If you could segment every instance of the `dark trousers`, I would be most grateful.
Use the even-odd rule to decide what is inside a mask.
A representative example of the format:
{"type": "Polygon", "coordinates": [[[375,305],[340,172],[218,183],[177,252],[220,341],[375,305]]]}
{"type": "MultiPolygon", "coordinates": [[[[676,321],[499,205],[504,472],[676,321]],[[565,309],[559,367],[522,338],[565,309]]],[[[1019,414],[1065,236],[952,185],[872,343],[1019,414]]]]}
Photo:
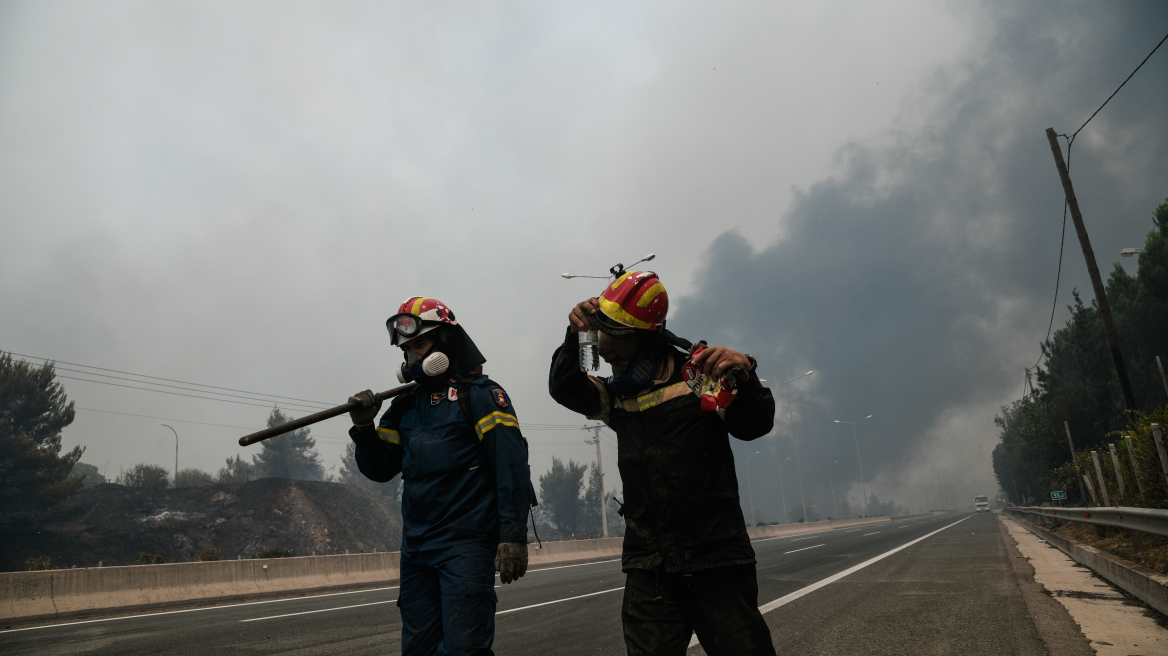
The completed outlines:
{"type": "Polygon", "coordinates": [[[696,633],[700,643],[709,656],[774,656],[775,652],[769,629],[757,606],[758,593],[755,565],[748,564],[715,568],[690,574],[670,573],[660,570],[628,570],[626,578],[622,614],[625,643],[629,656],[681,656],[685,654],[692,634],[696,633]]]}
{"type": "Polygon", "coordinates": [[[454,656],[458,655],[493,656],[494,618],[497,600],[494,589],[494,559],[497,548],[484,544],[467,544],[434,550],[402,552],[400,562],[400,586],[398,603],[402,624],[402,656],[454,656]]]}

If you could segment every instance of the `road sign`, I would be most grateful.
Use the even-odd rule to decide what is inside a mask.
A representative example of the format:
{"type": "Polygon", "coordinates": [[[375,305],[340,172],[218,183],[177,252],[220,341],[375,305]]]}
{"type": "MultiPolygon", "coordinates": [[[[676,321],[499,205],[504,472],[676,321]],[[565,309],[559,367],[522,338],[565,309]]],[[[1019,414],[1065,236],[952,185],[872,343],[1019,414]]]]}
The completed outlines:
{"type": "Polygon", "coordinates": [[[1051,495],[1052,500],[1066,500],[1067,496],[1065,491],[1053,491],[1051,495]]]}

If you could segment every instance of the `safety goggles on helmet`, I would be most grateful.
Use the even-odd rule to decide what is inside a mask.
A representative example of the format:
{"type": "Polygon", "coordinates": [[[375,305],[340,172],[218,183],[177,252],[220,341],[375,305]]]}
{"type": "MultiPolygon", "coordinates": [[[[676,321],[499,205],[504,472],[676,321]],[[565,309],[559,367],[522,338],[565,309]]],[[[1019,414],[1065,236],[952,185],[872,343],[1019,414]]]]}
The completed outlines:
{"type": "Polygon", "coordinates": [[[391,337],[391,343],[396,346],[401,345],[410,340],[432,330],[437,327],[438,322],[427,322],[415,315],[407,313],[401,313],[388,318],[386,325],[391,337]]]}
{"type": "Polygon", "coordinates": [[[399,312],[388,319],[386,324],[391,336],[391,344],[399,346],[412,339],[433,330],[442,324],[457,325],[453,312],[446,306],[436,299],[424,297],[412,297],[400,305],[399,312]]]}

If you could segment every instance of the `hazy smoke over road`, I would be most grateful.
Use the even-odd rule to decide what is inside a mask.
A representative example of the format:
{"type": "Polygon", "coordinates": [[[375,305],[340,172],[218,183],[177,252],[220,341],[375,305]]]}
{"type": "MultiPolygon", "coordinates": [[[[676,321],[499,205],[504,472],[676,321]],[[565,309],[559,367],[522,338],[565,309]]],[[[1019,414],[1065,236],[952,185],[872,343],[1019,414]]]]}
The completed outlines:
{"type": "MultiPolygon", "coordinates": [[[[834,421],[874,417],[857,425],[868,488],[903,505],[938,507],[938,480],[964,504],[976,493],[995,493],[988,456],[997,439],[992,420],[997,407],[1021,396],[1024,367],[1033,366],[1049,319],[1058,255],[1063,195],[1043,129],[1076,130],[1168,30],[1168,13],[1162,5],[1078,5],[1055,16],[1048,5],[1028,4],[1011,8],[996,18],[974,63],[938,71],[932,82],[937,95],[932,110],[882,142],[852,144],[840,151],[840,173],[800,192],[791,210],[781,219],[782,237],[761,250],[733,230],[721,235],[704,254],[697,288],[671,326],[680,333],[752,349],[768,379],[783,382],[814,368],[816,373],[790,385],[806,493],[821,517],[831,513],[828,470],[832,464],[837,493],[859,498],[857,455],[851,427],[834,421]]],[[[1101,268],[1108,272],[1121,247],[1142,245],[1153,208],[1168,195],[1168,152],[1164,108],[1168,106],[1168,54],[1155,57],[1075,141],[1072,173],[1101,268]]],[[[751,462],[754,502],[773,521],[779,512],[777,467],[782,461],[788,508],[799,505],[791,432],[783,385],[771,384],[781,407],[775,434],[762,443],[738,444],[739,468],[756,449],[763,452],[751,462]]],[[[1091,292],[1074,229],[1069,223],[1056,329],[1064,320],[1072,286],[1091,292]]]]}

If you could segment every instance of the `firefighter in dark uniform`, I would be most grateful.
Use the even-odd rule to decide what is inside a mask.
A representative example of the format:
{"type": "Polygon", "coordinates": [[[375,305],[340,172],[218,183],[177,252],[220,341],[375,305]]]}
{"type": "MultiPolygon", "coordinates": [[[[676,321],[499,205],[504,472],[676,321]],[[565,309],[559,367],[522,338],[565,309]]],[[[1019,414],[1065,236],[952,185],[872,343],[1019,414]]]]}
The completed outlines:
{"type": "Polygon", "coordinates": [[[480,372],[485,359],[446,306],[435,299],[414,296],[387,323],[393,344],[402,348],[406,359],[398,378],[419,383],[411,392],[395,397],[375,429],[373,424],[381,405],[368,389],[350,398],[364,407],[352,412],[356,462],[362,474],[373,480],[386,483],[400,472],[403,479],[399,606],[402,623],[401,653],[405,656],[492,654],[495,606],[494,577],[497,570],[504,584],[524,576],[527,565],[527,515],[534,496],[525,445],[511,401],[503,389],[480,372]]]}
{"type": "Polygon", "coordinates": [[[770,632],[758,608],[755,560],[742,513],[729,435],[748,441],[767,435],[773,426],[775,406],[771,392],[760,384],[752,357],[723,347],[687,344],[664,329],[668,303],[666,291],[654,273],[629,271],[607,286],[602,296],[583,301],[570,312],[566,339],[553,356],[549,384],[552,398],[569,409],[607,424],[618,435],[618,464],[626,495],[620,510],[626,522],[622,567],[627,576],[621,615],[627,652],[631,655],[684,655],[693,632],[710,656],[775,654],[770,632]],[[612,367],[614,376],[604,379],[579,371],[577,332],[599,329],[599,353],[612,367]]]}

